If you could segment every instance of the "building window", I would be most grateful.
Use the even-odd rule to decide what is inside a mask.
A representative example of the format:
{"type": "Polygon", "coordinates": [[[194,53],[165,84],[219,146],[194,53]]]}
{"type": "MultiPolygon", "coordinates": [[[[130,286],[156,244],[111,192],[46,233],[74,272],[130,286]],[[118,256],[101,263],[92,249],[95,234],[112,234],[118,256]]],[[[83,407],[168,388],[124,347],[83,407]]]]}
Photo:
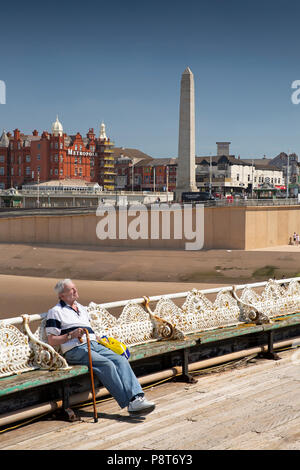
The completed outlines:
{"type": "Polygon", "coordinates": [[[37,160],[40,160],[40,154],[37,154],[37,160]]]}
{"type": "Polygon", "coordinates": [[[27,166],[26,169],[26,175],[29,176],[30,174],[30,167],[27,166]]]}
{"type": "Polygon", "coordinates": [[[14,168],[11,168],[11,175],[14,175],[14,168]]]}
{"type": "Polygon", "coordinates": [[[58,169],[55,169],[54,171],[55,175],[58,175],[58,169]]]}
{"type": "Polygon", "coordinates": [[[30,155],[26,155],[26,161],[28,164],[31,160],[31,159],[30,155]]]}
{"type": "Polygon", "coordinates": [[[3,176],[4,174],[4,167],[0,167],[0,176],[3,176]]]}
{"type": "Polygon", "coordinates": [[[0,158],[0,162],[3,163],[5,162],[5,156],[1,155],[0,158]]]}

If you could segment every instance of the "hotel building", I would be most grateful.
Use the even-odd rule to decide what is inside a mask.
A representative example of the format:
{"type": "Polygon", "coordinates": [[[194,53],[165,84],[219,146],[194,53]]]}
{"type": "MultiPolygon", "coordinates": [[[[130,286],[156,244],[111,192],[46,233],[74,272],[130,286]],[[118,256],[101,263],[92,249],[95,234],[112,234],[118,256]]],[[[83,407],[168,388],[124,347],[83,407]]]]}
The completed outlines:
{"type": "Polygon", "coordinates": [[[57,117],[52,126],[51,133],[44,131],[40,136],[35,129],[31,135],[26,135],[15,129],[13,134],[3,131],[0,141],[0,188],[21,187],[27,184],[38,183],[53,180],[75,179],[98,183],[105,190],[115,190],[115,170],[114,143],[106,135],[104,122],[100,127],[99,137],[95,136],[94,129],[90,128],[85,138],[78,131],[76,135],[68,135],[63,131],[63,127],[57,117]]]}

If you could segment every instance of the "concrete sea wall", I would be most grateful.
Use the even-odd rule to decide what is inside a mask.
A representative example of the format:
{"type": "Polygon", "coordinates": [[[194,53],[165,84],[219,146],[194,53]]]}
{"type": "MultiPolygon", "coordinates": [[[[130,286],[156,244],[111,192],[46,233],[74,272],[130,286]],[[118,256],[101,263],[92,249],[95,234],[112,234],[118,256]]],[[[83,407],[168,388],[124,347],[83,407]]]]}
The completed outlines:
{"type": "MultiPolygon", "coordinates": [[[[136,215],[125,214],[126,227],[130,227],[143,232],[143,238],[132,239],[126,230],[119,230],[118,223],[118,210],[116,216],[117,220],[115,238],[101,240],[98,236],[101,220],[103,229],[104,218],[93,214],[40,215],[11,217],[0,217],[0,243],[33,243],[102,246],[131,247],[161,249],[185,249],[186,243],[191,241],[185,234],[178,239],[178,224],[176,229],[174,222],[175,215],[171,213],[169,226],[164,233],[162,215],[159,210],[155,216],[148,211],[138,220],[136,215]],[[138,228],[139,222],[147,231],[146,235],[142,227],[138,228]],[[168,238],[168,229],[171,231],[168,238]]],[[[204,226],[196,223],[195,209],[193,209],[193,229],[198,232],[204,230],[204,248],[211,249],[248,249],[261,248],[287,244],[294,231],[300,234],[300,206],[276,206],[264,207],[209,207],[204,209],[204,226]]]]}

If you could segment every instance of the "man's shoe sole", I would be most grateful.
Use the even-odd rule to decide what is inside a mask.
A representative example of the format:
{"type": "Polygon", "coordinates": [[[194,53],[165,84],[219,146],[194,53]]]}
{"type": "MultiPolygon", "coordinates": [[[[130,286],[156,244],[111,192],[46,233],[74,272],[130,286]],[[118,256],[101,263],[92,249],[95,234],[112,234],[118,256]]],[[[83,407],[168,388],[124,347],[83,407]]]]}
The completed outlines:
{"type": "Polygon", "coordinates": [[[138,416],[145,415],[150,413],[155,409],[155,405],[136,411],[129,411],[129,414],[133,416],[138,416]]]}

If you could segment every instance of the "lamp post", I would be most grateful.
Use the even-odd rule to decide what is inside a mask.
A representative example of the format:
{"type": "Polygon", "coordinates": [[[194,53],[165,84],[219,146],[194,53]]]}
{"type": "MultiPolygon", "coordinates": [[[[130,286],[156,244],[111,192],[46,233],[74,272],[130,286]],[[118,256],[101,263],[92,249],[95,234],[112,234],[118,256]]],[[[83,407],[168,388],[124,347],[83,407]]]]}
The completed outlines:
{"type": "Polygon", "coordinates": [[[40,174],[38,170],[37,183],[38,181],[37,194],[37,207],[39,208],[40,203],[39,198],[39,188],[40,178],[40,174]]]}
{"type": "Polygon", "coordinates": [[[132,193],[134,190],[134,162],[132,159],[132,193]]]}
{"type": "Polygon", "coordinates": [[[134,158],[132,158],[132,193],[134,190],[134,166],[136,162],[137,164],[137,160],[134,158]]]}
{"type": "Polygon", "coordinates": [[[252,159],[252,180],[251,195],[252,200],[253,198],[253,193],[254,177],[254,162],[252,159]]]}
{"type": "Polygon", "coordinates": [[[290,151],[288,149],[287,161],[286,178],[286,197],[288,200],[289,194],[289,155],[290,151]]]}
{"type": "Polygon", "coordinates": [[[166,183],[167,199],[167,204],[168,202],[168,188],[169,172],[169,168],[167,164],[166,171],[166,183]]]}
{"type": "Polygon", "coordinates": [[[210,161],[209,178],[209,195],[211,198],[212,190],[212,156],[210,152],[210,161]]]}

